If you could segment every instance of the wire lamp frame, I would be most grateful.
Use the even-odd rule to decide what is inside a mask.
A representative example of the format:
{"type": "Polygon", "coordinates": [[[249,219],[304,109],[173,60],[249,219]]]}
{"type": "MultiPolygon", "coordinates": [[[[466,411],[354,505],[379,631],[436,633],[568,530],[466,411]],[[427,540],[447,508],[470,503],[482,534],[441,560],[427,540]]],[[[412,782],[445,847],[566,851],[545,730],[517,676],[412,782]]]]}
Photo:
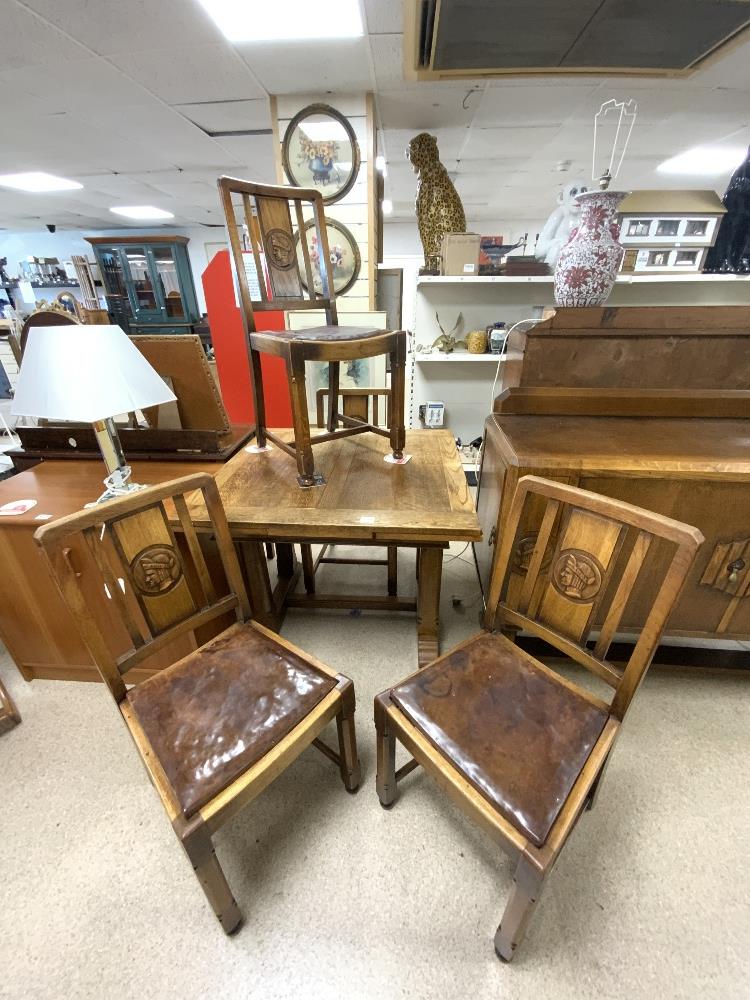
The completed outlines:
{"type": "Polygon", "coordinates": [[[601,190],[607,190],[611,181],[618,176],[630,139],[637,115],[637,102],[633,99],[622,101],[612,99],[603,103],[594,117],[594,136],[592,156],[592,178],[597,180],[601,190]],[[602,173],[597,177],[597,149],[599,138],[598,129],[606,124],[607,115],[611,115],[610,123],[617,117],[615,133],[608,164],[602,173]]]}

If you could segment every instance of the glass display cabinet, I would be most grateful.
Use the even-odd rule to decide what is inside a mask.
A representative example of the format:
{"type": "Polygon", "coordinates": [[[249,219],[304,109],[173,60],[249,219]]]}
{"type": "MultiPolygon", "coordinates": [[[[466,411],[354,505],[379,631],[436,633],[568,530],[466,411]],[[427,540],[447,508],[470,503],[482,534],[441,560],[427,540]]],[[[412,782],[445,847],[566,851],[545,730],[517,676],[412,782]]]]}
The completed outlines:
{"type": "Polygon", "coordinates": [[[187,250],[188,238],[183,236],[131,236],[125,237],[87,237],[87,241],[92,245],[100,270],[108,307],[114,321],[129,333],[193,333],[195,325],[202,323],[197,304],[194,283],[187,250]]]}

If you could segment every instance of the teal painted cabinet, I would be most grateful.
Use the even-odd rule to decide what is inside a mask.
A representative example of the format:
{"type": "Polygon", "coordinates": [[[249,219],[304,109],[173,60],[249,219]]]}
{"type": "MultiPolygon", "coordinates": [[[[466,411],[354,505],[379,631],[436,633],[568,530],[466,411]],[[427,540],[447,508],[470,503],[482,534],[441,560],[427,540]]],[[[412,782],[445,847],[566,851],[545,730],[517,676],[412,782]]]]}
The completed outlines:
{"type": "Polygon", "coordinates": [[[100,270],[109,312],[116,323],[130,333],[190,333],[201,320],[197,305],[194,283],[187,250],[188,237],[180,236],[87,237],[87,241],[92,245],[100,270]]]}

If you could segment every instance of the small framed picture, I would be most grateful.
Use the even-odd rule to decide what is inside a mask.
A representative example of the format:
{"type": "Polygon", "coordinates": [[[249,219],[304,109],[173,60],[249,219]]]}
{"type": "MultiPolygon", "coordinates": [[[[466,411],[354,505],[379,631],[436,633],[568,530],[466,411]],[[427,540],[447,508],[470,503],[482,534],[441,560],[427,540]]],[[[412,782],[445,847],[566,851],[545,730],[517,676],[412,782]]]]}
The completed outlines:
{"type": "Polygon", "coordinates": [[[335,109],[325,104],[313,104],[300,111],[289,123],[282,142],[282,156],[284,169],[292,185],[320,190],[325,204],[331,204],[343,198],[355,183],[360,168],[360,151],[354,131],[349,121],[335,109]]]}
{"type": "Polygon", "coordinates": [[[656,233],[656,237],[677,237],[680,223],[680,219],[660,219],[657,224],[656,233]]]}
{"type": "Polygon", "coordinates": [[[686,225],[685,236],[688,237],[701,237],[706,236],[708,227],[708,220],[702,219],[700,220],[688,220],[686,225]]]}
{"type": "Polygon", "coordinates": [[[679,250],[675,252],[674,266],[679,267],[692,267],[695,265],[698,252],[697,250],[679,250]]]}
{"type": "Polygon", "coordinates": [[[627,235],[630,237],[646,237],[649,235],[651,220],[649,219],[630,219],[628,225],[627,235]]]}
{"type": "MultiPolygon", "coordinates": [[[[354,236],[344,225],[328,217],[326,221],[326,229],[333,279],[333,296],[339,296],[349,290],[359,276],[361,264],[361,256],[354,236]]],[[[303,285],[307,290],[307,280],[305,262],[300,240],[305,237],[308,246],[315,290],[317,295],[322,295],[322,284],[320,276],[320,250],[314,220],[309,220],[305,225],[304,234],[297,233],[297,253],[300,276],[303,285]]]]}

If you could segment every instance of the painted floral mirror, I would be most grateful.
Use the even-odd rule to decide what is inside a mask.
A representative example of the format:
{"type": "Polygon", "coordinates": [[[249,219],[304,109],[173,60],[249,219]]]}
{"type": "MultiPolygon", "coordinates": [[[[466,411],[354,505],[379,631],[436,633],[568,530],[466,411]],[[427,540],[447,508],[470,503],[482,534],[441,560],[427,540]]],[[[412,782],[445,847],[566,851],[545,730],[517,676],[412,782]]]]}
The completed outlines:
{"type": "Polygon", "coordinates": [[[359,146],[351,124],[338,112],[326,104],[314,104],[303,109],[290,122],[286,130],[282,145],[282,157],[285,171],[292,185],[305,188],[314,188],[320,191],[325,204],[330,204],[339,200],[351,189],[356,180],[360,164],[359,146]]]}
{"type": "MultiPolygon", "coordinates": [[[[334,285],[334,296],[343,294],[350,289],[359,276],[361,261],[360,252],[353,234],[343,225],[331,219],[326,219],[326,226],[334,285]]],[[[311,220],[305,224],[304,235],[308,243],[315,290],[316,294],[322,294],[322,283],[320,277],[320,254],[314,221],[311,220]]],[[[305,263],[298,233],[297,238],[297,256],[302,283],[307,288],[305,263]]]]}

